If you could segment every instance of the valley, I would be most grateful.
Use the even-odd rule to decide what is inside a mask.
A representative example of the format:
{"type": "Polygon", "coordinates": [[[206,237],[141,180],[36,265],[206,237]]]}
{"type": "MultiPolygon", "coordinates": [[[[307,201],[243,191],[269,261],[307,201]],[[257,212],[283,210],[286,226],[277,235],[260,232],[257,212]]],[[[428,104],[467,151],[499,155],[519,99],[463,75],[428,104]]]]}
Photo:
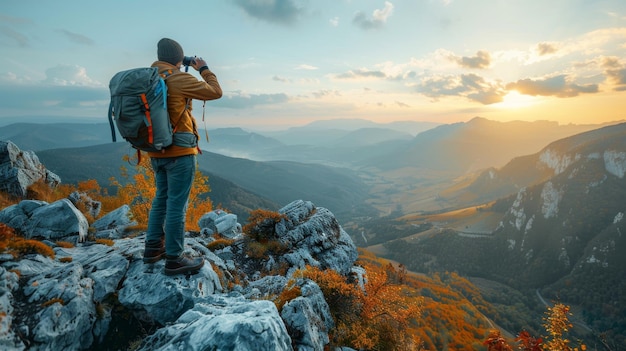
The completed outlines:
{"type": "MultiPolygon", "coordinates": [[[[283,134],[263,135],[238,129],[211,131],[211,141],[198,159],[200,170],[209,176],[211,192],[207,194],[215,204],[238,215],[243,222],[251,210],[258,208],[274,210],[295,199],[309,200],[332,211],[357,245],[383,258],[397,262],[413,272],[430,275],[440,272],[455,272],[472,280],[498,312],[488,318],[511,333],[523,329],[540,330],[538,323],[545,308],[537,293],[547,301],[558,299],[573,306],[579,319],[596,333],[604,333],[617,343],[624,341],[626,295],[615,291],[626,291],[626,264],[622,254],[626,249],[626,240],[621,235],[626,229],[621,219],[626,211],[622,200],[626,194],[626,123],[577,126],[560,126],[549,123],[500,123],[477,118],[466,123],[434,126],[408,138],[405,134],[394,132],[383,133],[375,129],[315,130],[306,138],[306,127],[283,134]],[[521,129],[529,132],[505,142],[506,137],[521,129]],[[380,134],[381,138],[367,138],[371,133],[380,134]],[[618,301],[609,307],[602,301],[618,301]],[[299,139],[312,144],[296,144],[299,139]]],[[[133,152],[124,142],[111,143],[101,124],[89,125],[38,126],[18,124],[0,128],[0,139],[9,138],[36,150],[41,161],[67,183],[93,178],[106,185],[110,177],[121,178],[120,168],[133,169],[122,157],[133,152]],[[42,133],[67,135],[63,138],[32,138],[32,132],[42,133]],[[79,139],[81,147],[72,147],[79,139]]]]}

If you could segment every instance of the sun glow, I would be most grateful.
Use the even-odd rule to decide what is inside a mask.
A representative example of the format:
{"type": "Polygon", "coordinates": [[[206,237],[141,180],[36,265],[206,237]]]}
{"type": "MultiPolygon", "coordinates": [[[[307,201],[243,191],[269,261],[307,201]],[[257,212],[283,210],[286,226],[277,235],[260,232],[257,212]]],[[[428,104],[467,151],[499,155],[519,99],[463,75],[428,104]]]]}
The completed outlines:
{"type": "Polygon", "coordinates": [[[511,91],[503,97],[503,101],[492,105],[495,107],[506,109],[516,109],[530,106],[535,104],[540,100],[536,97],[521,94],[516,91],[511,91]]]}

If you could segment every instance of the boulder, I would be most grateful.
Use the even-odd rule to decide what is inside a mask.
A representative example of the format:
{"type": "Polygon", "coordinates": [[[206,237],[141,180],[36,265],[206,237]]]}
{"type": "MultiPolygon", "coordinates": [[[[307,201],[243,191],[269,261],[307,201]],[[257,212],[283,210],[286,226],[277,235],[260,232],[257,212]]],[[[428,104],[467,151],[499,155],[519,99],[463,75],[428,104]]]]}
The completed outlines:
{"type": "Polygon", "coordinates": [[[328,333],[334,324],[329,307],[319,286],[314,282],[310,280],[301,280],[298,284],[301,290],[301,296],[295,298],[284,305],[281,312],[281,316],[285,323],[290,335],[295,336],[293,340],[298,351],[311,351],[324,350],[324,346],[329,343],[329,337],[328,333]]]}
{"type": "Polygon", "coordinates": [[[219,209],[207,213],[201,217],[198,223],[199,226],[203,235],[208,236],[218,233],[227,238],[234,238],[242,234],[242,226],[237,221],[237,215],[229,213],[219,209]]]}
{"type": "Polygon", "coordinates": [[[291,251],[283,256],[291,266],[300,269],[304,268],[307,264],[324,269],[332,269],[343,275],[348,275],[358,256],[357,248],[350,237],[339,224],[335,217],[327,208],[317,207],[309,201],[297,200],[280,209],[279,212],[284,214],[288,218],[275,225],[278,238],[289,246],[291,251]]]}
{"type": "Polygon", "coordinates": [[[5,191],[11,195],[23,198],[27,195],[27,188],[36,182],[42,180],[47,184],[54,187],[60,183],[60,178],[55,174],[49,171],[43,166],[34,152],[30,151],[22,151],[13,143],[9,141],[0,141],[0,191],[5,191]]]}
{"type": "Polygon", "coordinates": [[[27,238],[40,238],[50,240],[77,240],[79,243],[85,241],[88,231],[89,225],[84,215],[67,199],[61,199],[50,204],[40,201],[24,200],[17,204],[8,207],[0,211],[0,221],[15,229],[27,238]]]}
{"type": "Polygon", "coordinates": [[[273,303],[265,300],[250,301],[241,297],[219,296],[208,296],[206,300],[198,303],[185,313],[173,324],[160,329],[154,334],[145,339],[139,350],[146,351],[171,350],[205,350],[260,351],[293,350],[290,337],[273,303]]]}
{"type": "Polygon", "coordinates": [[[131,209],[128,205],[124,205],[108,213],[94,222],[91,226],[93,228],[97,231],[96,236],[98,238],[118,239],[123,237],[126,231],[129,227],[137,225],[137,222],[132,219],[132,214],[131,209]]]}

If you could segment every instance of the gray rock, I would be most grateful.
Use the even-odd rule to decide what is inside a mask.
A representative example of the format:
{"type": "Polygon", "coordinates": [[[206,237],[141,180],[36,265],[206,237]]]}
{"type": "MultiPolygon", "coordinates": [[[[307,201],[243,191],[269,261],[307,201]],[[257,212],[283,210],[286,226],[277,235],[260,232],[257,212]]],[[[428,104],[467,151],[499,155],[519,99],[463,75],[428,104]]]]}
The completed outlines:
{"type": "Polygon", "coordinates": [[[276,232],[281,241],[291,246],[292,251],[283,257],[295,268],[302,269],[307,264],[325,269],[333,269],[343,275],[349,274],[352,267],[358,256],[357,249],[350,237],[339,224],[333,214],[327,209],[320,207],[316,207],[309,201],[297,200],[278,210],[288,217],[276,225],[276,232]]]}
{"type": "Polygon", "coordinates": [[[58,240],[77,239],[78,242],[83,242],[86,238],[89,226],[86,217],[67,199],[62,199],[49,204],[41,201],[23,200],[18,204],[10,206],[0,211],[0,221],[14,228],[21,233],[27,238],[39,238],[51,240],[58,240]]]}
{"type": "Polygon", "coordinates": [[[23,200],[17,204],[9,206],[0,211],[0,222],[4,223],[13,228],[14,228],[23,233],[35,209],[47,205],[47,202],[35,200],[23,200]]]}
{"type": "Polygon", "coordinates": [[[93,301],[100,302],[110,295],[116,292],[120,281],[123,279],[127,272],[129,265],[128,259],[114,248],[104,245],[93,245],[91,246],[85,246],[69,249],[59,248],[55,250],[57,256],[72,256],[72,262],[80,264],[83,268],[87,277],[91,278],[94,282],[93,289],[93,301]]]}
{"type": "Polygon", "coordinates": [[[211,235],[215,233],[218,233],[227,238],[234,238],[242,234],[242,226],[237,221],[237,216],[226,212],[222,210],[214,210],[202,216],[198,222],[198,224],[205,236],[206,235],[211,235]]]}
{"type": "Polygon", "coordinates": [[[84,270],[80,264],[71,263],[62,266],[57,270],[50,272],[43,272],[29,279],[24,289],[24,293],[28,300],[28,303],[39,307],[40,309],[34,316],[33,340],[37,344],[33,349],[42,350],[83,350],[85,345],[91,345],[93,341],[92,327],[96,319],[95,306],[93,299],[93,280],[84,276],[84,270]]]}
{"type": "Polygon", "coordinates": [[[24,350],[26,347],[12,328],[14,305],[13,291],[18,288],[18,276],[14,273],[6,270],[2,267],[0,267],[0,314],[3,318],[0,318],[0,349],[9,351],[10,350],[24,350]]]}
{"type": "Polygon", "coordinates": [[[329,337],[328,332],[335,325],[331,315],[329,307],[320,288],[315,282],[308,280],[304,280],[299,283],[302,295],[286,303],[283,307],[281,312],[281,316],[285,323],[290,335],[294,336],[293,341],[298,351],[323,351],[325,345],[329,344],[329,337]]]}
{"type": "Polygon", "coordinates": [[[123,237],[126,230],[129,227],[137,225],[136,221],[132,220],[132,214],[131,209],[128,205],[124,205],[108,213],[94,222],[92,226],[97,232],[95,237],[101,238],[118,239],[123,237]]]}
{"type": "Polygon", "coordinates": [[[50,186],[57,186],[60,182],[60,178],[56,175],[46,169],[40,162],[36,154],[31,151],[21,151],[14,143],[10,142],[0,141],[0,191],[4,191],[12,195],[24,198],[26,196],[28,187],[41,179],[50,186]]]}
{"type": "Polygon", "coordinates": [[[190,276],[167,276],[163,274],[164,266],[164,259],[155,264],[146,265],[141,261],[135,261],[131,263],[122,287],[119,291],[118,297],[120,303],[134,312],[138,319],[149,321],[153,321],[163,325],[174,321],[183,313],[194,305],[197,300],[204,298],[222,290],[219,278],[207,261],[198,273],[190,276]]]}
{"type": "Polygon", "coordinates": [[[102,202],[93,200],[89,195],[83,192],[75,191],[68,196],[68,198],[77,208],[81,204],[85,209],[88,214],[95,218],[99,215],[102,208],[102,202]]]}
{"type": "MultiPolygon", "coordinates": [[[[280,314],[272,301],[262,300],[279,296],[288,284],[294,284],[293,272],[307,263],[348,273],[357,255],[355,247],[328,209],[316,208],[311,202],[297,201],[283,208],[287,218],[276,226],[279,238],[290,249],[287,255],[275,255],[250,271],[238,271],[248,261],[237,242],[216,254],[206,247],[211,239],[189,234],[185,239],[185,252],[205,258],[205,265],[197,274],[186,276],[164,276],[164,259],[154,264],[143,264],[144,236],[115,239],[112,246],[81,242],[71,249],[53,245],[56,259],[33,254],[17,259],[0,259],[0,311],[7,314],[0,321],[0,349],[14,350],[75,350],[92,348],[101,343],[111,342],[113,328],[119,328],[116,313],[132,314],[132,318],[159,329],[144,340],[141,350],[293,350],[322,350],[328,343],[328,330],[334,326],[328,307],[318,286],[310,280],[295,279],[303,294],[284,305],[280,314]],[[287,276],[265,276],[253,270],[287,263],[293,265],[287,276]],[[9,273],[13,269],[20,272],[23,286],[19,286],[16,273],[9,273]],[[228,296],[222,284],[232,289],[228,296]]],[[[0,218],[11,219],[27,231],[34,223],[43,228],[57,223],[41,216],[59,216],[59,213],[47,212],[52,208],[63,214],[72,203],[66,199],[50,205],[44,202],[23,201],[0,212],[0,218]]],[[[128,224],[115,218],[128,218],[122,208],[118,214],[96,226],[100,234],[128,224]]],[[[46,240],[54,240],[60,235],[50,234],[46,240]]],[[[232,217],[222,216],[224,221],[231,221],[232,217]]]]}
{"type": "Polygon", "coordinates": [[[145,351],[188,350],[275,351],[292,350],[291,340],[274,304],[269,301],[251,301],[240,298],[220,296],[212,296],[204,302],[197,303],[193,308],[185,313],[173,324],[159,330],[153,335],[145,339],[140,349],[145,351]]]}

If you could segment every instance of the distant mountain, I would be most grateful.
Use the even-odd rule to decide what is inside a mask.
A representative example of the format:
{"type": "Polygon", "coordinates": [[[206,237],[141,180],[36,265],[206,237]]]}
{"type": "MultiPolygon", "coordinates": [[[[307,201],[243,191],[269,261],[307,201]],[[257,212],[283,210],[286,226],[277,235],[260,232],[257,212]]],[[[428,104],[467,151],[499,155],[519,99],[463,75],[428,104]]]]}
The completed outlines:
{"type": "Polygon", "coordinates": [[[204,150],[229,156],[242,158],[257,159],[263,155],[263,150],[269,150],[284,147],[284,144],[272,138],[264,136],[260,134],[246,131],[241,128],[221,128],[208,131],[209,142],[206,141],[206,136],[203,130],[199,131],[200,135],[200,147],[204,150]]]}
{"type": "Polygon", "coordinates": [[[23,150],[29,150],[37,152],[41,150],[70,147],[82,147],[112,142],[112,136],[110,127],[108,123],[52,123],[48,124],[30,123],[16,123],[0,127],[0,140],[9,140],[13,142],[23,150]]]}
{"type": "Polygon", "coordinates": [[[481,208],[475,216],[482,216],[486,213],[499,214],[501,218],[500,225],[490,234],[452,230],[443,226],[440,234],[423,236],[418,240],[400,240],[386,244],[390,258],[406,264],[411,269],[419,271],[440,270],[457,271],[462,274],[488,278],[525,290],[540,288],[547,297],[580,306],[588,328],[600,333],[606,333],[616,340],[618,345],[626,344],[626,245],[626,202],[626,122],[575,135],[552,143],[535,154],[514,160],[491,176],[480,180],[481,188],[488,189],[490,179],[494,184],[493,189],[501,189],[506,184],[519,186],[513,195],[498,200],[490,207],[481,208]]]}
{"type": "Polygon", "coordinates": [[[359,147],[378,144],[390,141],[407,141],[412,139],[413,137],[410,133],[398,131],[392,129],[376,128],[361,128],[348,133],[331,144],[331,146],[342,147],[359,147]]]}
{"type": "Polygon", "coordinates": [[[454,176],[491,167],[500,167],[515,157],[536,152],[552,141],[586,131],[598,128],[603,125],[559,125],[555,122],[542,121],[530,122],[515,121],[511,122],[497,122],[478,117],[466,122],[442,125],[417,135],[412,142],[404,148],[394,151],[393,155],[385,155],[364,161],[365,164],[375,165],[384,170],[399,169],[409,167],[417,169],[425,169],[442,171],[454,176]]]}
{"type": "MultiPolygon", "coordinates": [[[[334,212],[336,216],[348,220],[355,212],[373,214],[372,209],[366,204],[367,188],[351,171],[314,164],[302,164],[284,161],[266,162],[258,162],[240,158],[233,158],[205,151],[198,156],[199,169],[209,176],[209,183],[212,189],[209,196],[215,205],[221,204],[232,212],[242,215],[240,211],[247,211],[258,208],[277,209],[277,204],[284,204],[298,199],[309,200],[334,212]]],[[[51,171],[60,176],[64,183],[75,183],[89,179],[96,179],[101,186],[107,186],[111,177],[122,180],[120,168],[124,167],[132,170],[133,166],[122,160],[123,155],[134,155],[135,151],[126,143],[110,143],[101,145],[79,148],[52,149],[37,152],[40,161],[51,171]]]]}
{"type": "MultiPolygon", "coordinates": [[[[325,146],[336,143],[340,139],[346,136],[350,133],[361,129],[380,130],[386,133],[385,131],[393,131],[398,132],[404,135],[408,134],[412,136],[440,125],[441,123],[413,121],[399,121],[388,123],[378,123],[361,119],[334,119],[316,121],[300,127],[293,127],[284,131],[266,132],[262,132],[262,134],[272,137],[288,145],[300,145],[305,144],[319,146],[325,146]]],[[[384,141],[377,139],[377,142],[384,141]]]]}
{"type": "MultiPolygon", "coordinates": [[[[571,154],[577,148],[588,143],[599,144],[603,140],[610,140],[626,134],[626,122],[612,126],[596,129],[559,140],[548,145],[537,154],[517,157],[501,168],[490,168],[482,172],[465,186],[455,185],[441,195],[450,198],[463,198],[474,204],[491,201],[517,192],[521,188],[530,186],[548,180],[570,164],[574,159],[561,159],[556,155],[563,154],[571,154]]],[[[570,157],[578,157],[574,154],[570,157]]]]}
{"type": "MultiPolygon", "coordinates": [[[[63,183],[72,184],[91,179],[97,180],[101,187],[109,187],[111,176],[123,183],[122,167],[127,169],[131,175],[135,167],[122,159],[124,155],[134,155],[135,151],[126,143],[110,143],[106,144],[79,148],[72,148],[45,150],[37,152],[38,158],[45,167],[61,177],[63,183]]],[[[235,184],[231,181],[213,173],[204,171],[208,175],[211,192],[208,194],[215,207],[220,206],[245,219],[250,210],[261,208],[277,210],[280,206],[271,200],[260,196],[235,184]]]]}
{"type": "Polygon", "coordinates": [[[366,203],[369,188],[363,183],[355,172],[342,168],[329,167],[317,164],[308,164],[286,161],[273,161],[263,162],[253,161],[241,158],[233,158],[205,151],[199,159],[200,169],[207,172],[229,180],[236,184],[276,203],[287,203],[298,199],[309,200],[332,211],[339,218],[345,221],[352,219],[356,215],[372,215],[376,212],[366,203]]]}

